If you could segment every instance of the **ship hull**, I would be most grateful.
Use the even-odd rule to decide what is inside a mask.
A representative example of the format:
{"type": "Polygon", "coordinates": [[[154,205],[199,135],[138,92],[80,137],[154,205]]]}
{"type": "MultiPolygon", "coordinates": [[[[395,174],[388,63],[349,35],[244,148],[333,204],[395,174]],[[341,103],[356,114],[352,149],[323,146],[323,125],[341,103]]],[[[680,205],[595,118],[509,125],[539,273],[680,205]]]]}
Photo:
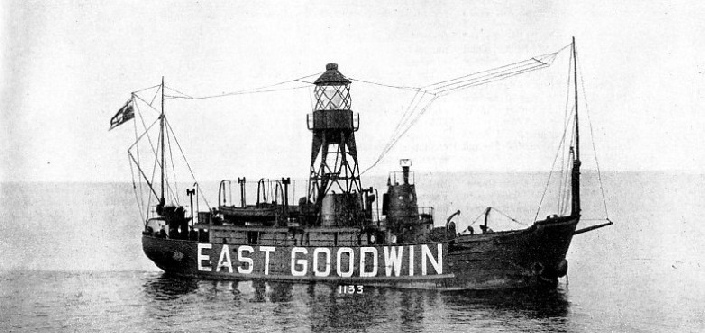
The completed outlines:
{"type": "Polygon", "coordinates": [[[540,287],[552,287],[557,285],[558,278],[566,274],[567,264],[565,257],[578,221],[576,217],[564,217],[549,221],[542,221],[522,230],[476,235],[462,235],[451,241],[433,242],[417,244],[377,244],[366,246],[332,246],[328,247],[267,244],[227,244],[168,239],[143,234],[142,241],[144,253],[161,269],[173,275],[191,278],[223,280],[264,280],[308,283],[312,282],[379,287],[436,289],[446,290],[463,289],[494,289],[540,287]]]}

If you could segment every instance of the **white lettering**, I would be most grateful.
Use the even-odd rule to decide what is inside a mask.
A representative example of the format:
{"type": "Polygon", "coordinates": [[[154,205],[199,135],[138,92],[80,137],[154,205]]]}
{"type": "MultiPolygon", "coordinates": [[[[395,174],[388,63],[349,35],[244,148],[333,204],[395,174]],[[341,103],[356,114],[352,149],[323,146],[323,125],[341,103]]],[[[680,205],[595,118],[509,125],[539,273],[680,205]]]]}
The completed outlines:
{"type": "Polygon", "coordinates": [[[329,276],[330,272],[330,255],[331,257],[330,249],[326,248],[316,248],[313,253],[313,267],[314,275],[317,276],[325,277],[329,276]],[[319,269],[319,264],[318,260],[321,253],[325,253],[325,270],[321,271],[319,269]]]}
{"type": "Polygon", "coordinates": [[[415,246],[411,245],[408,247],[410,248],[409,253],[409,276],[413,276],[414,274],[414,247],[415,246]]]}
{"type": "Polygon", "coordinates": [[[243,252],[247,251],[247,252],[251,253],[255,251],[254,250],[253,247],[247,245],[243,245],[238,247],[237,253],[239,262],[243,262],[247,264],[247,268],[243,268],[240,264],[237,269],[238,273],[245,274],[251,274],[253,270],[253,266],[254,264],[252,259],[251,258],[243,257],[243,252]]]}
{"type": "Polygon", "coordinates": [[[231,274],[233,272],[231,260],[229,247],[227,244],[223,244],[220,255],[216,271],[220,272],[221,268],[224,267],[228,268],[228,270],[231,274]]]}
{"type": "Polygon", "coordinates": [[[421,265],[422,275],[427,275],[427,258],[435,270],[437,274],[442,274],[442,244],[438,244],[438,260],[434,259],[428,245],[423,244],[421,249],[422,251],[422,261],[421,265]]]}
{"type": "Polygon", "coordinates": [[[211,244],[209,243],[198,243],[197,257],[198,261],[198,270],[201,271],[211,271],[212,269],[210,266],[210,256],[206,254],[203,254],[203,249],[211,249],[211,244]],[[203,266],[203,261],[207,261],[209,262],[208,267],[203,266]]]}
{"type": "Polygon", "coordinates": [[[375,247],[360,247],[360,277],[375,277],[377,273],[378,257],[377,259],[378,253],[375,247]],[[368,272],[365,270],[365,266],[366,256],[367,252],[373,255],[373,267],[372,271],[368,272]]]}
{"type": "Polygon", "coordinates": [[[296,260],[296,253],[308,254],[307,248],[293,247],[291,254],[291,274],[294,276],[305,276],[307,271],[307,260],[303,259],[296,260]],[[297,270],[296,267],[297,264],[302,266],[304,268],[301,270],[297,270]]]}
{"type": "Polygon", "coordinates": [[[353,275],[354,267],[354,253],[352,249],[347,247],[342,247],[338,249],[337,256],[337,272],[338,276],[343,277],[350,277],[353,275]],[[344,272],[341,269],[342,264],[341,263],[341,253],[348,253],[348,270],[344,272]]]}
{"type": "Polygon", "coordinates": [[[265,252],[265,263],[264,274],[268,276],[269,268],[270,256],[270,252],[275,252],[275,247],[269,246],[260,246],[259,249],[261,252],[265,252]]]}
{"type": "Polygon", "coordinates": [[[401,272],[403,253],[403,246],[395,246],[393,247],[384,247],[385,272],[387,277],[391,276],[393,271],[395,276],[399,277],[401,272]]]}

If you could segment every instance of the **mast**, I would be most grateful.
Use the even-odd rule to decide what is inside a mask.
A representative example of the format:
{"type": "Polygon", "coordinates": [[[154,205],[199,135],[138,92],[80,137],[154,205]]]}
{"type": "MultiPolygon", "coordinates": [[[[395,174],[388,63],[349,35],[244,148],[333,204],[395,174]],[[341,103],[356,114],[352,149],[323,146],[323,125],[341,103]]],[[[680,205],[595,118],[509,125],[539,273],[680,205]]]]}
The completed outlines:
{"type": "Polygon", "coordinates": [[[160,205],[163,207],[165,204],[165,169],[164,171],[165,163],[165,125],[164,102],[164,76],[162,77],[161,92],[162,92],[161,101],[160,131],[161,141],[161,192],[160,205]]]}
{"type": "Polygon", "coordinates": [[[577,71],[577,62],[575,36],[572,37],[572,51],[574,75],[575,112],[575,145],[573,153],[574,157],[571,177],[572,203],[571,216],[579,216],[581,208],[580,207],[580,168],[581,164],[579,152],[579,128],[578,105],[577,71]]]}
{"type": "Polygon", "coordinates": [[[574,77],[574,83],[575,105],[575,158],[578,162],[580,160],[579,147],[579,129],[578,120],[579,122],[578,113],[578,98],[577,75],[577,61],[576,48],[575,37],[573,37],[572,50],[573,55],[574,77]]]}

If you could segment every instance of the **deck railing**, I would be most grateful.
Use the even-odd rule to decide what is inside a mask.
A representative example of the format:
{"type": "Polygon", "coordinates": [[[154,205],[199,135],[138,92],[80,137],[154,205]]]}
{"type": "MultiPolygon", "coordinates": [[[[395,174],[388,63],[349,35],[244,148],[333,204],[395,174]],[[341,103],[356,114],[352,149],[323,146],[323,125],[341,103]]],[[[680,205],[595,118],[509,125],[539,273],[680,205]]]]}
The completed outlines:
{"type": "Polygon", "coordinates": [[[240,178],[236,180],[221,180],[218,192],[218,206],[255,206],[263,204],[271,204],[284,205],[285,203],[290,206],[296,204],[296,180],[284,179],[260,179],[256,181],[248,181],[244,178],[240,178]]]}

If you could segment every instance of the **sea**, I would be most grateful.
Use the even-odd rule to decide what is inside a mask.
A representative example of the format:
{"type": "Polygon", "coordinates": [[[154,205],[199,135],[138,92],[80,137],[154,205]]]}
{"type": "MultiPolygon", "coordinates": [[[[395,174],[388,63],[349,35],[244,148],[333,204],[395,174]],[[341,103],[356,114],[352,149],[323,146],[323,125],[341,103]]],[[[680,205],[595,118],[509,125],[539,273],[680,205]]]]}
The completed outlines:
{"type": "MultiPolygon", "coordinates": [[[[217,281],[182,279],[169,276],[154,266],[142,253],[140,239],[143,226],[132,183],[88,183],[0,182],[0,332],[700,332],[705,331],[705,183],[705,175],[670,172],[605,172],[600,175],[586,170],[583,179],[583,218],[578,228],[599,224],[607,217],[615,224],[575,236],[567,255],[568,273],[555,290],[513,290],[467,291],[407,290],[368,287],[362,294],[345,294],[334,285],[274,283],[259,281],[217,281]]],[[[461,230],[476,221],[487,206],[495,207],[490,224],[496,229],[524,228],[536,218],[548,173],[429,173],[415,174],[421,205],[435,206],[436,225],[444,224],[447,217],[459,209],[462,214],[454,219],[461,230]]],[[[541,204],[540,218],[560,208],[560,197],[548,195],[541,204]]],[[[372,185],[384,191],[384,178],[379,179],[372,185]]]]}

